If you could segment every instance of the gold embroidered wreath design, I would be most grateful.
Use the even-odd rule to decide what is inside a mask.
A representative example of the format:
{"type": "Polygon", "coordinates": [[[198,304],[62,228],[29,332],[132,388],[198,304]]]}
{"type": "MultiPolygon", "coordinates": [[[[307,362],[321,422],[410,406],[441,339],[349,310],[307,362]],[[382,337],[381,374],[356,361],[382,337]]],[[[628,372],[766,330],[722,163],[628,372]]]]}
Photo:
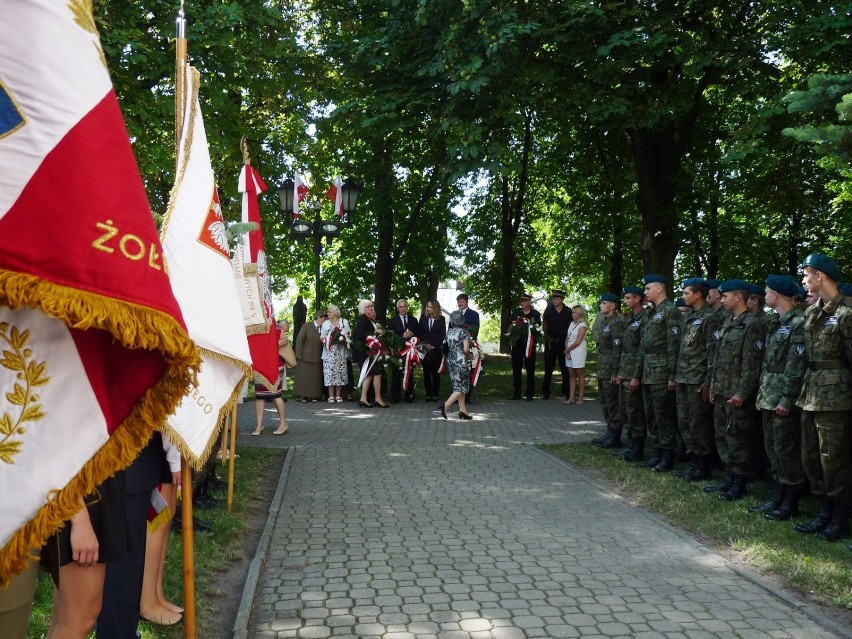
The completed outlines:
{"type": "Polygon", "coordinates": [[[19,437],[25,433],[24,422],[40,421],[46,414],[39,403],[41,397],[32,390],[46,384],[50,378],[45,375],[47,366],[46,362],[36,362],[32,357],[32,350],[26,347],[30,334],[28,330],[20,331],[17,327],[6,322],[0,322],[0,340],[3,344],[2,356],[0,366],[15,373],[18,381],[14,383],[12,392],[5,393],[5,398],[11,405],[21,407],[16,411],[4,411],[0,418],[0,461],[14,465],[14,457],[21,452],[23,443],[19,437]]]}

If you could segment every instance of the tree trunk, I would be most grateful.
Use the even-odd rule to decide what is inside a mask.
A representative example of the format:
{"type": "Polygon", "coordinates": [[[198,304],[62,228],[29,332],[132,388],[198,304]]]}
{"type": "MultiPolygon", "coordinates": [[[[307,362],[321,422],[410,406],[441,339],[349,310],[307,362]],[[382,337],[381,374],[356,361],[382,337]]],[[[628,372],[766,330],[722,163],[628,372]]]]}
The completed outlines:
{"type": "Polygon", "coordinates": [[[375,179],[375,200],[374,198],[378,242],[375,272],[375,296],[374,303],[378,322],[385,323],[390,302],[392,280],[395,264],[392,248],[394,236],[394,216],[392,203],[390,199],[390,185],[393,178],[391,162],[391,151],[385,144],[379,142],[374,147],[374,156],[377,168],[375,179]]]}
{"type": "Polygon", "coordinates": [[[637,180],[637,207],[642,218],[641,249],[645,273],[663,274],[672,283],[674,261],[678,251],[679,236],[678,215],[674,205],[682,158],[674,127],[670,126],[659,130],[637,129],[630,132],[630,143],[635,165],[637,180]]]}

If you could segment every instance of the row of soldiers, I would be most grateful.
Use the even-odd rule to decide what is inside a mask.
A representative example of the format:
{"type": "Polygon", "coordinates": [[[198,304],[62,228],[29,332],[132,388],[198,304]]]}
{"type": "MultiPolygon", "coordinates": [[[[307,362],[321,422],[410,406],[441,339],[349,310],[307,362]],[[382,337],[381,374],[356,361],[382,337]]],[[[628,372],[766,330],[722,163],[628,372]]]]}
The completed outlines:
{"type": "Polygon", "coordinates": [[[616,455],[658,473],[672,471],[680,449],[691,462],[678,475],[688,481],[710,481],[714,463],[719,459],[725,470],[722,480],[703,489],[731,502],[746,495],[748,481],[762,473],[761,465],[767,457],[774,483],[773,497],[765,504],[749,508],[771,520],[786,520],[798,514],[799,500],[810,492],[817,498],[817,516],[794,527],[801,533],[816,533],[832,542],[848,535],[852,493],[852,300],[835,261],[823,254],[810,254],[802,264],[804,290],[791,275],[768,275],[764,288],[737,278],[722,282],[694,277],[683,281],[683,309],[679,309],[668,297],[666,277],[651,274],[643,278],[644,288],[629,286],[622,290],[627,316],[618,313],[622,298],[609,292],[600,296],[600,324],[594,332],[598,350],[597,376],[607,432],[593,442],[600,447],[620,449],[622,432],[626,429],[629,445],[616,455]],[[764,314],[764,305],[773,309],[771,315],[764,314]]]}

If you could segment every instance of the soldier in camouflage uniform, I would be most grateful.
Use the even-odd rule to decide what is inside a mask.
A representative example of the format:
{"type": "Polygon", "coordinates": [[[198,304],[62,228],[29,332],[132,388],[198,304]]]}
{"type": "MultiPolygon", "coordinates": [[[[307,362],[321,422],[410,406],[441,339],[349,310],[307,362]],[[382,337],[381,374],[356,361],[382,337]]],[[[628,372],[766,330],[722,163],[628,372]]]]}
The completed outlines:
{"type": "Polygon", "coordinates": [[[595,443],[600,448],[615,448],[621,446],[621,437],[623,426],[618,406],[618,387],[614,382],[616,376],[615,359],[615,341],[621,339],[623,327],[622,319],[617,311],[620,299],[616,294],[604,293],[599,298],[599,326],[597,332],[597,366],[596,373],[598,386],[599,400],[607,427],[605,438],[595,443]]]}
{"type": "Polygon", "coordinates": [[[622,289],[624,305],[629,309],[629,315],[624,326],[622,336],[614,340],[616,368],[616,381],[619,391],[619,411],[623,426],[627,428],[629,444],[628,448],[616,454],[624,460],[638,462],[643,460],[646,431],[644,403],[641,388],[634,391],[630,387],[630,380],[636,369],[636,361],[643,330],[649,315],[642,305],[644,300],[644,290],[637,286],[627,286],[622,289]]]}
{"type": "Polygon", "coordinates": [[[803,409],[802,428],[802,463],[812,491],[819,503],[819,511],[813,520],[796,526],[797,531],[805,533],[815,532],[831,542],[848,535],[848,515],[852,500],[852,466],[850,440],[852,424],[852,375],[849,368],[852,357],[852,309],[835,283],[840,279],[840,272],[835,262],[825,255],[811,254],[803,262],[803,284],[810,292],[819,295],[819,300],[805,311],[805,343],[809,361],[797,405],[803,409]]]}
{"type": "Polygon", "coordinates": [[[677,418],[675,400],[675,373],[683,326],[682,316],[667,296],[666,286],[667,280],[662,275],[650,274],[643,278],[645,296],[655,306],[645,327],[637,356],[637,366],[629,388],[636,391],[641,383],[646,405],[650,410],[645,413],[649,439],[656,447],[654,455],[638,465],[660,472],[670,471],[674,464],[677,441],[677,418]]]}
{"type": "Polygon", "coordinates": [[[801,387],[807,363],[804,330],[804,314],[796,305],[795,298],[802,290],[792,277],[784,275],[769,275],[766,282],[765,301],[777,313],[769,320],[765,353],[756,405],[762,416],[765,447],[775,484],[775,496],[765,504],[749,508],[750,512],[764,512],[766,518],[772,520],[786,520],[798,513],[798,503],[806,484],[801,459],[801,410],[795,406],[801,387]]]}
{"type": "Polygon", "coordinates": [[[721,492],[720,498],[729,501],[740,499],[746,494],[746,487],[751,470],[754,451],[754,403],[758,387],[760,368],[762,362],[766,335],[762,325],[747,309],[749,286],[744,280],[728,280],[721,285],[723,303],[731,315],[722,326],[715,354],[711,384],[711,400],[714,404],[716,430],[715,435],[717,451],[726,469],[726,475],[722,482],[705,488],[705,492],[721,492]]]}
{"type": "Polygon", "coordinates": [[[676,376],[677,389],[676,393],[679,427],[686,429],[681,435],[692,458],[692,463],[680,476],[690,481],[703,481],[711,478],[711,466],[714,446],[713,407],[709,400],[709,385],[716,345],[716,337],[721,325],[720,317],[705,302],[709,290],[703,278],[689,278],[683,282],[683,298],[693,311],[686,321],[679,353],[676,376]]]}

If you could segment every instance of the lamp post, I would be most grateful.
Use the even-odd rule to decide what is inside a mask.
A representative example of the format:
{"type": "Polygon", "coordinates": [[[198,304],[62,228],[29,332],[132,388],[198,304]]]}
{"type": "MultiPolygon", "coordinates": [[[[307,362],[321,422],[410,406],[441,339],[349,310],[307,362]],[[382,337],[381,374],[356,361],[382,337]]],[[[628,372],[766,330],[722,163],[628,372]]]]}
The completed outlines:
{"type": "MultiPolygon", "coordinates": [[[[343,182],[341,189],[342,195],[343,217],[336,217],[324,221],[321,216],[321,206],[315,207],[313,222],[300,218],[294,218],[291,223],[291,235],[300,239],[304,239],[313,236],[314,240],[315,270],[315,310],[319,311],[321,295],[321,266],[322,238],[326,237],[327,244],[342,231],[343,226],[352,226],[351,217],[355,210],[361,187],[350,177],[343,182]]],[[[288,178],[278,190],[282,210],[287,214],[294,215],[294,205],[296,200],[295,185],[294,181],[288,178]]]]}

